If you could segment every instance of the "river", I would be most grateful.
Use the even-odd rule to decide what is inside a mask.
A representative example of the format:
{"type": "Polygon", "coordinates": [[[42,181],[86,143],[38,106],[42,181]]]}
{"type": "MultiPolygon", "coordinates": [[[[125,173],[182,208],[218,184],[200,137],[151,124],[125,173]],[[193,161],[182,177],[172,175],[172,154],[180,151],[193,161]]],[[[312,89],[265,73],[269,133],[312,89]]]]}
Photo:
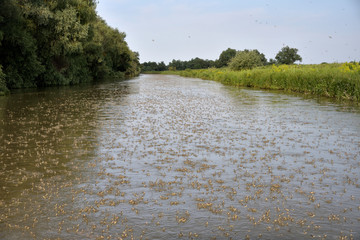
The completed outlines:
{"type": "Polygon", "coordinates": [[[0,99],[0,239],[277,239],[360,239],[360,108],[355,105],[285,93],[224,86],[217,82],[166,75],[142,75],[131,80],[82,86],[66,87],[16,93],[0,99]]]}

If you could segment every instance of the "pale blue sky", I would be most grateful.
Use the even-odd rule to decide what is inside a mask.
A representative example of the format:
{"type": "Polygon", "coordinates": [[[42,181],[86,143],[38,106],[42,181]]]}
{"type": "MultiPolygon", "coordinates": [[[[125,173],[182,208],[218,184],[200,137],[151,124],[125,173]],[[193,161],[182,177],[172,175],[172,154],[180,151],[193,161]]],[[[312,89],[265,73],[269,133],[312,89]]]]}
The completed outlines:
{"type": "Polygon", "coordinates": [[[360,0],[218,0],[113,0],[99,0],[97,12],[109,25],[127,34],[126,40],[133,51],[139,52],[141,62],[152,61],[169,63],[172,59],[189,60],[196,57],[214,60],[218,58],[221,52],[230,47],[238,50],[249,49],[256,49],[265,54],[267,59],[274,58],[276,54],[283,46],[287,45],[298,49],[304,64],[327,62],[342,62],[355,60],[360,61],[360,0]]]}

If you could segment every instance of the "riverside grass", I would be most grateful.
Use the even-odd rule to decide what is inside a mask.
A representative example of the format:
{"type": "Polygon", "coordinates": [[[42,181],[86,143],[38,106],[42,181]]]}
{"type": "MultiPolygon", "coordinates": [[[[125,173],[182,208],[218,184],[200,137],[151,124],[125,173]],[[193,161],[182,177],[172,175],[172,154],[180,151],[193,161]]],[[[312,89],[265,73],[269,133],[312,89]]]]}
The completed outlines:
{"type": "Polygon", "coordinates": [[[227,85],[281,90],[289,91],[341,99],[345,99],[353,101],[360,102],[360,64],[356,62],[352,63],[341,63],[310,65],[275,65],[255,68],[251,70],[233,71],[226,68],[218,69],[214,68],[194,70],[172,71],[164,71],[163,74],[174,74],[186,77],[192,77],[217,81],[227,85]]]}

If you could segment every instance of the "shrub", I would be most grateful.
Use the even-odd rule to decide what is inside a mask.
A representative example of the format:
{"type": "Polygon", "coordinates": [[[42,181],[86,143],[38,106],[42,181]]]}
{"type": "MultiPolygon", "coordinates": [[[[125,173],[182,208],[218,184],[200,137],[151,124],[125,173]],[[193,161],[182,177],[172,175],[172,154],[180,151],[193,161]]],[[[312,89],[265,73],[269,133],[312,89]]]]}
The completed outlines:
{"type": "Polygon", "coordinates": [[[301,63],[302,59],[301,56],[297,53],[298,51],[298,49],[294,48],[290,48],[289,46],[285,46],[278,52],[275,58],[278,64],[293,64],[297,61],[300,61],[301,63]]]}
{"type": "Polygon", "coordinates": [[[237,52],[236,56],[230,61],[229,66],[231,70],[241,70],[252,69],[255,67],[262,66],[263,64],[261,57],[257,51],[253,50],[252,51],[244,50],[246,51],[241,51],[237,52]]]}

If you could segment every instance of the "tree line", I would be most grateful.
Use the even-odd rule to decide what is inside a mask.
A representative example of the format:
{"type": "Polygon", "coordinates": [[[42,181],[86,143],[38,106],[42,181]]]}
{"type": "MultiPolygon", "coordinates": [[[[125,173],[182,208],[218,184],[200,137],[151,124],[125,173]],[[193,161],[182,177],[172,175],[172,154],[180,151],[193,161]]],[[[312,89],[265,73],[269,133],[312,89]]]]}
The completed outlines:
{"type": "Polygon", "coordinates": [[[247,49],[239,51],[234,49],[229,48],[221,53],[218,59],[214,61],[212,60],[206,60],[199,58],[194,58],[189,61],[173,60],[167,65],[163,62],[158,63],[149,61],[141,64],[141,72],[152,71],[179,70],[191,69],[195,69],[218,68],[228,67],[233,70],[251,69],[255,67],[276,64],[292,64],[298,61],[302,61],[301,56],[297,53],[298,49],[285,46],[278,52],[274,59],[267,60],[264,54],[255,49],[256,50],[249,50],[247,49]]]}
{"type": "Polygon", "coordinates": [[[135,76],[140,72],[139,54],[130,50],[125,40],[126,34],[109,26],[96,12],[96,0],[51,0],[47,1],[41,0],[0,0],[0,92],[15,88],[38,87],[62,85],[69,85],[98,80],[107,77],[117,77],[121,78],[135,76]]]}

